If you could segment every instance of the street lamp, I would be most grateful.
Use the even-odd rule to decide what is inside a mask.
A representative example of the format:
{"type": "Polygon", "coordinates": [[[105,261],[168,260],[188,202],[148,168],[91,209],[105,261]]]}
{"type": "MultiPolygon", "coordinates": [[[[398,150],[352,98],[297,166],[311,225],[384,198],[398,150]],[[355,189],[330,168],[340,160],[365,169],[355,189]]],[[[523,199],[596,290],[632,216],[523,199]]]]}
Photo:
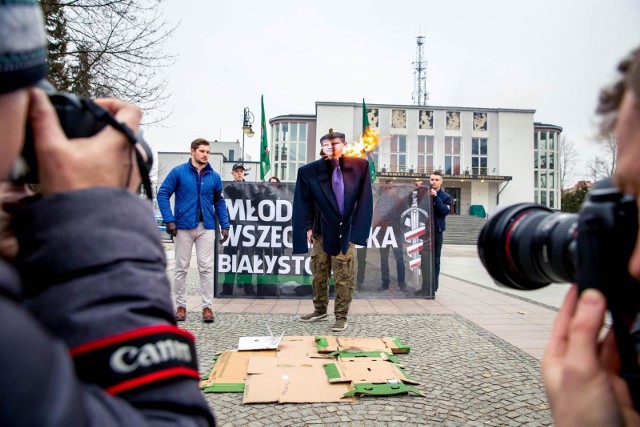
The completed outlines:
{"type": "Polygon", "coordinates": [[[242,132],[243,130],[242,145],[242,161],[245,162],[245,144],[244,142],[245,138],[245,134],[250,138],[254,136],[254,132],[251,126],[254,121],[254,117],[247,106],[244,109],[243,121],[242,132]]]}

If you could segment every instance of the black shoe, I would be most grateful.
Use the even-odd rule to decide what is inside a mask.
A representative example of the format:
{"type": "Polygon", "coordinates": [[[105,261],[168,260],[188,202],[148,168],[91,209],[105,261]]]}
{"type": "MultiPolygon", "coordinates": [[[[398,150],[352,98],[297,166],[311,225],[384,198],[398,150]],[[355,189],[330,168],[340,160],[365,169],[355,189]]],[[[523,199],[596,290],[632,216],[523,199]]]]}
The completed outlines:
{"type": "Polygon", "coordinates": [[[423,290],[419,290],[414,293],[415,296],[427,296],[430,294],[427,291],[423,290]]]}
{"type": "Polygon", "coordinates": [[[389,288],[390,287],[382,285],[384,286],[382,286],[376,290],[379,292],[384,292],[389,290],[389,288]]]}
{"type": "Polygon", "coordinates": [[[406,285],[407,284],[403,282],[398,284],[399,290],[405,292],[408,290],[406,285]]]}

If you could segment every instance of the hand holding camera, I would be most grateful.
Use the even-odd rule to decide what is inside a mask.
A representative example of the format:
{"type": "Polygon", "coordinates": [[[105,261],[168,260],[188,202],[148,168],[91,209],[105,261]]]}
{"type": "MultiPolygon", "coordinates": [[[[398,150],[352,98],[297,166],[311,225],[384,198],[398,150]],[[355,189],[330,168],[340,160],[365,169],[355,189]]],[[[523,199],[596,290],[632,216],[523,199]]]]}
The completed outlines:
{"type": "Polygon", "coordinates": [[[12,175],[12,181],[18,183],[41,183],[41,193],[48,194],[76,190],[98,186],[126,187],[137,193],[141,178],[148,196],[151,197],[149,174],[152,164],[152,154],[150,148],[138,135],[140,120],[143,114],[139,109],[125,102],[113,99],[102,99],[94,101],[69,94],[58,92],[44,79],[30,93],[29,123],[27,127],[24,146],[21,155],[21,161],[17,162],[12,175]]]}
{"type": "MultiPolygon", "coordinates": [[[[34,136],[34,147],[38,160],[38,172],[40,176],[42,194],[49,194],[77,190],[97,186],[127,187],[132,190],[136,190],[140,182],[135,160],[125,135],[110,127],[106,127],[95,136],[90,138],[68,139],[60,125],[54,108],[44,91],[40,89],[32,89],[29,116],[34,136]]],[[[142,115],[139,109],[129,104],[115,100],[103,100],[95,102],[113,115],[119,121],[124,123],[132,129],[137,130],[142,115]]]]}

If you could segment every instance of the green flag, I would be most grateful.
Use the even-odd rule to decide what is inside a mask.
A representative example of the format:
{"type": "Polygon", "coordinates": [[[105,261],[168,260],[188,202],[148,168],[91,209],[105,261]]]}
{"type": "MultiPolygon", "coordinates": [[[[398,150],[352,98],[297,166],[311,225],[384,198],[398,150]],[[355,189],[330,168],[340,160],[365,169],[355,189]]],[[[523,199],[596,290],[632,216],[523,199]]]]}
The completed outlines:
{"type": "Polygon", "coordinates": [[[260,163],[260,178],[263,182],[266,176],[270,169],[270,159],[268,143],[267,136],[267,130],[265,116],[264,104],[263,95],[261,97],[261,140],[260,163]]]}
{"type": "MultiPolygon", "coordinates": [[[[370,125],[368,117],[368,112],[366,106],[365,100],[363,97],[362,107],[363,111],[362,118],[363,137],[365,137],[369,134],[370,125]]],[[[375,164],[372,156],[367,153],[367,159],[369,163],[369,168],[371,183],[375,181],[376,177],[376,173],[375,164]]]]}
{"type": "Polygon", "coordinates": [[[368,117],[368,114],[364,98],[363,99],[362,107],[363,111],[362,121],[363,125],[362,127],[363,129],[363,135],[366,134],[367,129],[370,125],[368,117]]]}

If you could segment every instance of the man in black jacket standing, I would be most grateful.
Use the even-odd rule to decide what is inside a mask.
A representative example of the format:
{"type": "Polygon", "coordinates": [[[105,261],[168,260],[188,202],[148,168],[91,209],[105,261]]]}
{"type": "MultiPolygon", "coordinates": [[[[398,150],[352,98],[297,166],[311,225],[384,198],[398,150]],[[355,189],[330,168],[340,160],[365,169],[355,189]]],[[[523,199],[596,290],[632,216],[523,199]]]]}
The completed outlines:
{"type": "MultiPolygon", "coordinates": [[[[370,231],[373,207],[371,184],[368,161],[361,158],[342,156],[346,149],[346,142],[344,134],[330,130],[328,140],[322,141],[326,157],[307,164],[299,169],[295,190],[292,222],[293,254],[308,252],[308,245],[312,244],[312,263],[319,258],[330,261],[334,275],[336,296],[334,311],[336,320],[331,330],[338,332],[347,329],[347,316],[355,288],[355,276],[354,244],[366,245],[370,231]],[[314,227],[319,224],[319,233],[314,231],[314,227]]],[[[300,317],[300,321],[308,322],[326,320],[329,298],[327,280],[313,281],[319,288],[314,290],[314,312],[300,317]]]]}
{"type": "MultiPolygon", "coordinates": [[[[450,213],[451,203],[451,197],[442,189],[443,179],[443,175],[441,171],[434,171],[430,176],[430,186],[428,197],[423,197],[419,203],[433,202],[433,232],[432,236],[433,242],[434,271],[433,294],[429,293],[430,266],[431,248],[426,244],[421,253],[421,258],[422,288],[415,293],[416,296],[427,296],[431,295],[435,296],[435,292],[438,290],[441,255],[443,243],[443,233],[446,228],[446,216],[450,213]]],[[[421,187],[424,182],[418,181],[415,186],[421,187]]]]}

